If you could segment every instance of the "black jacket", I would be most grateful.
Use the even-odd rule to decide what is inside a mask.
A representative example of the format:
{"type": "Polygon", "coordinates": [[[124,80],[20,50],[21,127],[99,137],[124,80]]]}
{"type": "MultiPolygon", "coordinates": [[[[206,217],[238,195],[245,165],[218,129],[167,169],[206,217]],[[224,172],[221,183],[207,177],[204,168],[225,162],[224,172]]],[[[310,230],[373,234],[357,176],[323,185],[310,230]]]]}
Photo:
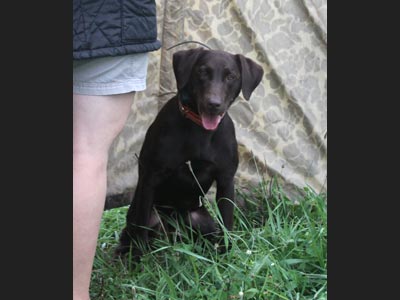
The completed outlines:
{"type": "Polygon", "coordinates": [[[156,9],[155,0],[73,0],[73,59],[80,59],[109,56],[114,56],[135,53],[154,51],[160,48],[161,44],[157,37],[156,9]]]}

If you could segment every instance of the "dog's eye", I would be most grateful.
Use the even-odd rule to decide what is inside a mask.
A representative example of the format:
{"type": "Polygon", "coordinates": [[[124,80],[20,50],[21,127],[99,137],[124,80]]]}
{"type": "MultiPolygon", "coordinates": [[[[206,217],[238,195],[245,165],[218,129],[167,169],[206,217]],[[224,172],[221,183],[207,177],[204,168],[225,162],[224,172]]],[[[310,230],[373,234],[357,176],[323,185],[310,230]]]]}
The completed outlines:
{"type": "Polygon", "coordinates": [[[200,76],[206,76],[207,74],[207,70],[204,68],[199,68],[198,71],[197,71],[200,76]]]}
{"type": "Polygon", "coordinates": [[[237,78],[236,77],[235,75],[231,73],[232,74],[228,74],[226,77],[226,80],[231,81],[237,78]]]}

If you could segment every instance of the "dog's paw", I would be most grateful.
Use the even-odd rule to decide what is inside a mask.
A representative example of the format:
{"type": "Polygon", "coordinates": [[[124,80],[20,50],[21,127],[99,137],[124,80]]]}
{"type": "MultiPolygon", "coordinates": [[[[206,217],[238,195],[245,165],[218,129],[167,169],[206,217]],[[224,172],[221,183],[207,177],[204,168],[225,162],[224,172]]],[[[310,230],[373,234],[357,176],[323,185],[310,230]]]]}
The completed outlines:
{"type": "Polygon", "coordinates": [[[125,245],[120,244],[115,248],[113,256],[116,260],[117,259],[124,256],[124,255],[130,251],[130,246],[127,246],[125,245]]]}
{"type": "Polygon", "coordinates": [[[143,257],[143,253],[140,249],[132,247],[131,245],[129,246],[120,245],[116,246],[118,247],[114,250],[113,259],[114,261],[118,261],[118,260],[122,259],[126,262],[131,262],[132,266],[136,266],[141,260],[142,255],[143,257]]]}

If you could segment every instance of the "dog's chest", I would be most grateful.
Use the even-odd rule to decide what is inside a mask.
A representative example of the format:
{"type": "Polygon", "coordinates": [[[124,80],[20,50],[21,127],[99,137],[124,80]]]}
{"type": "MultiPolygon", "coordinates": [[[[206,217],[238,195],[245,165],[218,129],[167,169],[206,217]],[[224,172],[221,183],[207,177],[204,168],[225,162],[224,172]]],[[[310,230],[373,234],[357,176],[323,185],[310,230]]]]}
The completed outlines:
{"type": "Polygon", "coordinates": [[[215,159],[215,153],[214,148],[208,145],[194,144],[188,144],[184,146],[183,156],[185,161],[189,160],[194,161],[208,161],[213,162],[215,159]]]}
{"type": "Polygon", "coordinates": [[[192,160],[216,162],[215,161],[218,151],[218,144],[216,140],[209,137],[205,138],[200,137],[196,135],[188,133],[185,138],[183,145],[183,156],[185,160],[192,160]]]}
{"type": "Polygon", "coordinates": [[[178,167],[175,175],[178,180],[183,184],[193,184],[194,177],[201,181],[206,180],[213,180],[214,175],[215,177],[216,166],[213,162],[202,160],[187,160],[178,167]]]}
{"type": "Polygon", "coordinates": [[[181,163],[176,168],[157,190],[155,203],[171,206],[181,209],[193,209],[197,208],[199,204],[198,201],[199,197],[208,191],[215,179],[216,171],[216,166],[212,163],[208,161],[194,160],[189,160],[181,163]]]}
{"type": "Polygon", "coordinates": [[[216,159],[216,150],[211,143],[197,141],[199,142],[195,142],[187,143],[184,148],[183,155],[183,161],[177,169],[177,178],[182,184],[191,186],[195,183],[194,176],[196,176],[199,181],[212,181],[214,176],[217,164],[216,159]]]}

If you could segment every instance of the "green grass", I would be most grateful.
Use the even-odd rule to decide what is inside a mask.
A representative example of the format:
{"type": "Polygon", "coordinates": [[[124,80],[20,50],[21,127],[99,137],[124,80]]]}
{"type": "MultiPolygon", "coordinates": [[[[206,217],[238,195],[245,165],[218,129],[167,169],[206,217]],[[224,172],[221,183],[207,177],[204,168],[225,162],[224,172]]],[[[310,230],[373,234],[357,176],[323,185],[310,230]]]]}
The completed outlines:
{"type": "MultiPolygon", "coordinates": [[[[242,199],[245,204],[244,208],[235,207],[235,223],[234,230],[225,234],[225,240],[231,242],[232,247],[230,251],[220,255],[214,245],[203,239],[193,241],[191,233],[183,224],[176,224],[179,233],[168,237],[164,236],[154,241],[155,249],[144,256],[139,266],[132,266],[128,260],[112,260],[113,251],[118,241],[119,234],[124,225],[127,206],[104,212],[92,277],[91,294],[92,300],[101,299],[135,300],[144,299],[172,299],[203,300],[222,299],[327,299],[327,226],[326,195],[316,193],[307,186],[303,191],[304,197],[296,204],[289,200],[275,182],[263,183],[249,190],[237,190],[237,197],[242,199]]],[[[213,211],[218,219],[218,214],[212,202],[205,202],[213,211]]]]}

